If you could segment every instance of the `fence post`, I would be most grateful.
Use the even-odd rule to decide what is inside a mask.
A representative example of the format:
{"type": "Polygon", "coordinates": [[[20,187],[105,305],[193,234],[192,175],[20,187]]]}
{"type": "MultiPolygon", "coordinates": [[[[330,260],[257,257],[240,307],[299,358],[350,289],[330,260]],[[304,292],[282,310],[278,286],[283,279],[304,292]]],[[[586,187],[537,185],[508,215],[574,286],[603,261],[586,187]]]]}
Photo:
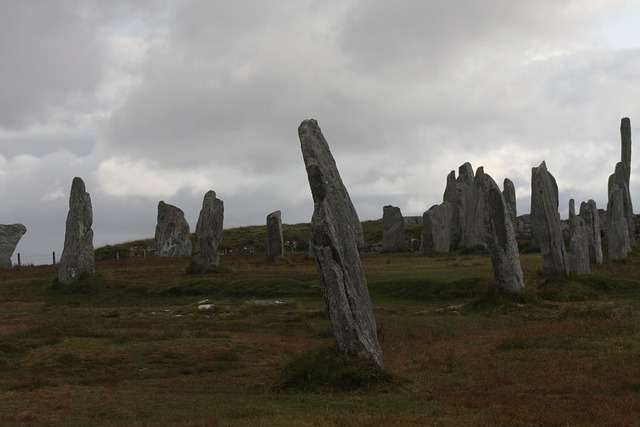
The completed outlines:
{"type": "Polygon", "coordinates": [[[17,255],[17,261],[19,268],[21,265],[21,257],[19,252],[17,255]]]}
{"type": "Polygon", "coordinates": [[[56,263],[56,260],[55,251],[53,251],[52,254],[53,261],[53,265],[57,264],[56,263]]]}

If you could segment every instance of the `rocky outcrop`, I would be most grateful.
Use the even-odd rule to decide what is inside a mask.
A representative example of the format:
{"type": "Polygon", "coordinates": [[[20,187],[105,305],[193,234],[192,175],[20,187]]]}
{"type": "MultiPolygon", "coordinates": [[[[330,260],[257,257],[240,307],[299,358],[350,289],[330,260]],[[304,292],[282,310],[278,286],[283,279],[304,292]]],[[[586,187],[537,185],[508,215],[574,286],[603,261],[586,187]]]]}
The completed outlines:
{"type": "Polygon", "coordinates": [[[283,250],[284,246],[282,228],[281,215],[281,211],[278,210],[269,214],[266,219],[267,243],[267,259],[270,261],[275,261],[283,258],[283,250]]]}
{"type": "Polygon", "coordinates": [[[406,250],[406,239],[404,227],[404,220],[400,208],[398,207],[388,205],[383,207],[383,250],[391,252],[396,252],[406,250]]]}
{"type": "MultiPolygon", "coordinates": [[[[218,266],[220,261],[218,248],[222,238],[224,215],[224,206],[223,201],[217,198],[214,191],[210,190],[204,196],[196,227],[196,249],[195,262],[204,266],[218,266]]],[[[188,235],[188,223],[185,228],[188,235]]],[[[183,251],[187,251],[186,243],[183,251]]]]}
{"type": "Polygon", "coordinates": [[[563,238],[558,209],[558,188],[555,179],[548,171],[544,161],[537,167],[533,167],[531,183],[532,187],[531,200],[531,232],[533,238],[540,248],[543,262],[543,273],[548,274],[562,274],[567,275],[569,266],[563,238]]]}
{"type": "Polygon", "coordinates": [[[157,223],[155,231],[156,251],[157,256],[175,257],[176,256],[191,256],[192,250],[192,244],[189,236],[190,228],[184,216],[184,212],[175,206],[168,204],[161,200],[158,205],[157,223]]]}
{"type": "Polygon", "coordinates": [[[0,268],[11,268],[12,266],[11,258],[20,240],[27,230],[23,224],[12,224],[10,225],[0,225],[0,268]]]}
{"type": "Polygon", "coordinates": [[[423,226],[421,236],[421,245],[423,251],[441,253],[446,253],[450,251],[452,232],[452,227],[451,223],[452,219],[452,204],[445,200],[442,204],[433,206],[423,214],[423,226]]]}
{"type": "Polygon", "coordinates": [[[73,179],[70,194],[68,215],[66,221],[66,226],[64,246],[59,265],[58,279],[61,284],[68,285],[74,283],[84,275],[93,275],[95,272],[92,221],[93,223],[92,206],[90,195],[85,188],[85,184],[81,178],[77,177],[73,179]]]}
{"type": "Polygon", "coordinates": [[[601,233],[600,218],[595,200],[590,200],[587,202],[581,202],[579,216],[584,222],[587,244],[589,252],[589,260],[591,264],[599,265],[603,263],[603,256],[601,238],[601,233]]]}
{"type": "Polygon", "coordinates": [[[482,211],[478,211],[482,219],[485,234],[484,238],[491,257],[497,286],[508,292],[515,293],[521,293],[524,288],[523,276],[513,224],[510,216],[509,209],[497,184],[488,174],[484,173],[483,168],[478,168],[475,178],[474,185],[476,189],[477,205],[482,207],[482,211]]]}
{"type": "Polygon", "coordinates": [[[314,209],[311,227],[311,240],[322,287],[326,306],[338,347],[346,353],[369,359],[383,367],[383,358],[376,332],[376,323],[358,250],[364,243],[361,225],[354,207],[339,174],[336,164],[328,145],[316,121],[312,119],[303,121],[298,129],[302,153],[314,202],[314,209]]]}

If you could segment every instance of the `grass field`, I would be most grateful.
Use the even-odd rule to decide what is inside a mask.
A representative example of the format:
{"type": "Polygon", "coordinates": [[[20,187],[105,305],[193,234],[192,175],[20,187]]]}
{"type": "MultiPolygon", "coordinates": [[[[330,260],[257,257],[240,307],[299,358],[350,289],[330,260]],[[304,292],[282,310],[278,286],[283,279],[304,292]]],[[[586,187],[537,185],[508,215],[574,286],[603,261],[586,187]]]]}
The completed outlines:
{"type": "Polygon", "coordinates": [[[384,373],[336,354],[314,264],[302,254],[289,254],[283,263],[266,263],[264,253],[224,255],[218,270],[197,274],[189,273],[190,258],[134,258],[97,262],[95,278],[87,278],[74,289],[64,290],[54,285],[55,266],[23,267],[0,271],[0,425],[98,426],[102,425],[261,426],[569,426],[598,425],[631,426],[640,424],[640,259],[636,253],[623,263],[607,263],[585,278],[542,277],[538,253],[521,256],[527,288],[525,298],[515,301],[497,294],[493,289],[490,258],[480,255],[449,254],[436,257],[412,253],[362,254],[385,360],[384,373]],[[214,305],[208,310],[197,309],[203,299],[214,305]]]}

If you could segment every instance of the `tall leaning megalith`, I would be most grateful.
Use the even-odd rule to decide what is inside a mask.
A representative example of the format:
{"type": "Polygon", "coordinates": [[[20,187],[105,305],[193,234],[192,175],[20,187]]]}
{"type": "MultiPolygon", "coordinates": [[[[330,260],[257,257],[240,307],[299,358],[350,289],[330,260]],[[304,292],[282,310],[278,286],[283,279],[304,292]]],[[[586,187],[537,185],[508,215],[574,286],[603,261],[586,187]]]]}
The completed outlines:
{"type": "Polygon", "coordinates": [[[81,178],[75,177],[72,182],[69,203],[69,211],[67,216],[64,246],[59,265],[58,281],[64,285],[69,285],[75,282],[82,276],[86,274],[94,275],[95,271],[92,223],[93,219],[91,198],[85,188],[85,184],[81,178]]]}
{"type": "Polygon", "coordinates": [[[195,258],[195,262],[204,266],[218,266],[220,261],[218,248],[222,238],[224,215],[224,205],[222,200],[218,199],[214,191],[210,190],[204,196],[201,210],[198,219],[195,232],[196,236],[196,246],[197,252],[195,258]]]}
{"type": "Polygon", "coordinates": [[[559,212],[558,188],[555,179],[548,171],[544,160],[539,166],[532,168],[531,217],[531,230],[533,238],[540,245],[543,263],[543,273],[548,274],[568,274],[569,268],[568,260],[561,227],[559,212]]]}
{"type": "Polygon", "coordinates": [[[364,273],[358,250],[364,242],[361,224],[347,191],[342,181],[332,154],[316,120],[310,119],[302,122],[298,129],[302,153],[314,202],[314,209],[311,226],[311,241],[327,310],[339,349],[347,353],[371,360],[383,367],[383,357],[376,333],[376,323],[364,273]]]}

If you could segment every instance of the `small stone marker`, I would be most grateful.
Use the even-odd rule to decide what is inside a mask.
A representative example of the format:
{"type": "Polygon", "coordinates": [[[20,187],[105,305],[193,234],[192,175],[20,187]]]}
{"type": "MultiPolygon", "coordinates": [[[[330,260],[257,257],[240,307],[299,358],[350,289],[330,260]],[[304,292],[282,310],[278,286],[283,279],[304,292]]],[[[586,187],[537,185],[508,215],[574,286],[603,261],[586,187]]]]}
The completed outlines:
{"type": "Polygon", "coordinates": [[[603,256],[601,238],[600,221],[600,217],[598,213],[596,202],[592,199],[587,202],[582,202],[580,206],[580,210],[579,214],[584,222],[588,248],[589,248],[589,255],[590,263],[598,265],[603,264],[603,256]]]}
{"type": "Polygon", "coordinates": [[[282,230],[281,211],[277,210],[267,215],[266,221],[267,241],[267,259],[270,261],[275,261],[283,258],[284,246],[282,230]]]}
{"type": "Polygon", "coordinates": [[[406,249],[406,239],[404,227],[404,220],[400,208],[398,207],[388,205],[383,207],[383,250],[394,252],[402,251],[406,249]]]}

